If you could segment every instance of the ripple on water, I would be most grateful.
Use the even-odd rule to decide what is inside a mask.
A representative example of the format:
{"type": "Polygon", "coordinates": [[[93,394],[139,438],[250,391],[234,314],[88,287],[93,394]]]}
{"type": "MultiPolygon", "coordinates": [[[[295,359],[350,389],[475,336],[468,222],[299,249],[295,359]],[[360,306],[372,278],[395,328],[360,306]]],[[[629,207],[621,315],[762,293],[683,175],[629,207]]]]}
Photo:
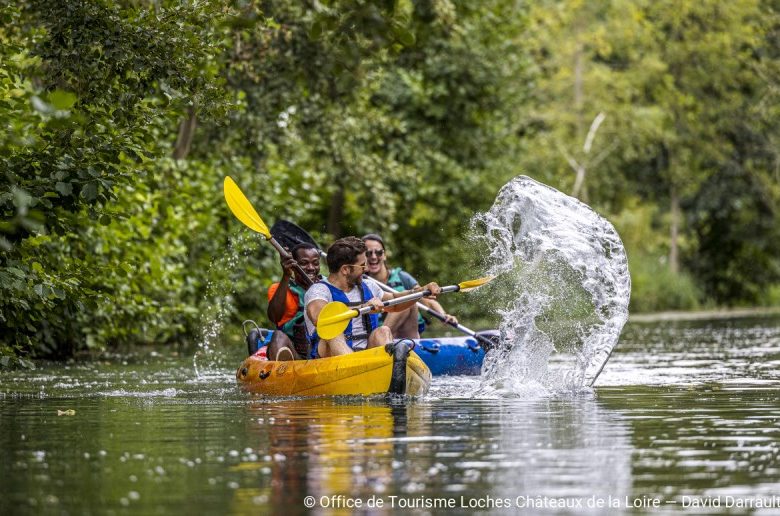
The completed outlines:
{"type": "Polygon", "coordinates": [[[527,395],[485,392],[475,377],[435,377],[430,394],[421,398],[354,397],[266,398],[239,392],[231,368],[209,377],[195,377],[188,357],[156,357],[154,361],[81,365],[44,364],[39,371],[1,372],[0,435],[0,513],[166,513],[175,510],[208,513],[288,512],[307,495],[319,497],[340,493],[356,497],[400,495],[515,498],[520,495],[574,498],[655,496],[679,502],[683,496],[725,496],[752,497],[775,494],[780,486],[780,417],[777,412],[778,375],[764,366],[779,363],[777,319],[738,323],[681,323],[658,325],[630,324],[596,388],[585,392],[529,390],[527,395]]]}
{"type": "Polygon", "coordinates": [[[718,321],[696,320],[659,323],[630,323],[604,372],[597,384],[602,386],[623,385],[698,385],[716,382],[724,388],[749,389],[780,385],[780,327],[775,316],[718,321]]]}

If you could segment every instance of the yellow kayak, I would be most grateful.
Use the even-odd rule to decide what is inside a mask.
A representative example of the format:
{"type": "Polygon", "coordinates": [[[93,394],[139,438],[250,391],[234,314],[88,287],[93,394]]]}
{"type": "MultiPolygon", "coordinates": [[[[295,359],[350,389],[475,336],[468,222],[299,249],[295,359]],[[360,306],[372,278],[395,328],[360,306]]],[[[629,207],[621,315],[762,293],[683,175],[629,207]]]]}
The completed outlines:
{"type": "Polygon", "coordinates": [[[417,395],[425,394],[430,386],[431,374],[424,362],[402,342],[382,347],[377,347],[340,356],[310,360],[286,361],[270,361],[254,356],[247,357],[239,367],[236,376],[239,386],[244,390],[260,394],[285,396],[352,395],[368,395],[386,393],[417,395]]]}

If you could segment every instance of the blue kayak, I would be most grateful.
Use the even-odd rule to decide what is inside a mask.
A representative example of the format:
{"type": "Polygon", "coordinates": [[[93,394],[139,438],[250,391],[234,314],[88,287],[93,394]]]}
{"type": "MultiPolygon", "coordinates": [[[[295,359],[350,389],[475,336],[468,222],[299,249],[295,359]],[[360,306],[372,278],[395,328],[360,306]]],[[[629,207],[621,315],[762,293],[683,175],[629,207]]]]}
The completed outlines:
{"type": "MultiPolygon", "coordinates": [[[[414,351],[428,367],[433,375],[479,375],[485,356],[485,351],[475,337],[462,336],[464,337],[449,337],[423,338],[416,340],[414,351]]],[[[264,347],[270,340],[273,330],[259,329],[246,332],[249,355],[256,354],[264,355],[264,347]]],[[[479,333],[490,338],[498,335],[497,331],[485,331],[479,333]]]]}
{"type": "Polygon", "coordinates": [[[422,338],[416,341],[416,346],[414,350],[428,367],[433,375],[479,375],[485,355],[485,351],[476,339],[472,337],[444,337],[440,338],[422,338]]]}

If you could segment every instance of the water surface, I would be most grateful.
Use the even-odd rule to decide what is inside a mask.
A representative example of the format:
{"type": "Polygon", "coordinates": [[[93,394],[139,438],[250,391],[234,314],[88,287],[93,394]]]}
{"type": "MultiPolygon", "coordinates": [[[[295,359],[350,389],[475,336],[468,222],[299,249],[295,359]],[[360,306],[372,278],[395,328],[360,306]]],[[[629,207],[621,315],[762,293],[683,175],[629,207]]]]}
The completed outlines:
{"type": "Polygon", "coordinates": [[[351,398],[267,399],[237,391],[231,365],[240,363],[240,349],[213,357],[218,367],[205,367],[201,356],[197,375],[191,358],[160,350],[83,363],[46,364],[34,371],[0,372],[0,514],[225,514],[305,512],[304,497],[314,496],[316,513],[350,513],[349,503],[371,513],[471,513],[480,508],[490,513],[565,514],[716,512],[780,514],[780,499],[769,509],[725,508],[725,503],[769,503],[780,494],[780,429],[777,410],[780,375],[780,317],[751,319],[629,324],[594,390],[552,392],[537,388],[497,396],[483,392],[478,378],[436,377],[430,394],[420,399],[351,398]],[[721,507],[696,508],[691,504],[721,501],[721,507]]]}

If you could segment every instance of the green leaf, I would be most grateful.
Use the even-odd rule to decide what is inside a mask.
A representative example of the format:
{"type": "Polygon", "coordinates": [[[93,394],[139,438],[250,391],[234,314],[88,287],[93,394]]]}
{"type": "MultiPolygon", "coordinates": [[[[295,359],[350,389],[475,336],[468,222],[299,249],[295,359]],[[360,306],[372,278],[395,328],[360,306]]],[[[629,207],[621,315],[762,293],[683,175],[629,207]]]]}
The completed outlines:
{"type": "Polygon", "coordinates": [[[406,27],[399,24],[393,24],[392,30],[396,40],[406,47],[413,46],[416,40],[415,35],[409,30],[406,27]]]}
{"type": "Polygon", "coordinates": [[[314,41],[318,40],[321,36],[323,32],[323,23],[318,19],[310,27],[308,35],[310,39],[314,41]]]}
{"type": "Polygon", "coordinates": [[[71,196],[73,189],[72,183],[56,182],[55,188],[58,192],[64,196],[71,196]]]}
{"type": "Polygon", "coordinates": [[[84,185],[81,191],[81,197],[85,199],[86,201],[90,202],[95,200],[97,196],[97,185],[95,181],[89,182],[84,185]]]}
{"type": "Polygon", "coordinates": [[[77,96],[73,93],[61,90],[55,90],[48,94],[48,102],[55,108],[59,110],[68,110],[74,105],[77,100],[77,96]]]}
{"type": "Polygon", "coordinates": [[[24,278],[25,276],[24,272],[21,270],[15,267],[10,267],[6,268],[6,271],[12,274],[18,278],[24,278]]]}

